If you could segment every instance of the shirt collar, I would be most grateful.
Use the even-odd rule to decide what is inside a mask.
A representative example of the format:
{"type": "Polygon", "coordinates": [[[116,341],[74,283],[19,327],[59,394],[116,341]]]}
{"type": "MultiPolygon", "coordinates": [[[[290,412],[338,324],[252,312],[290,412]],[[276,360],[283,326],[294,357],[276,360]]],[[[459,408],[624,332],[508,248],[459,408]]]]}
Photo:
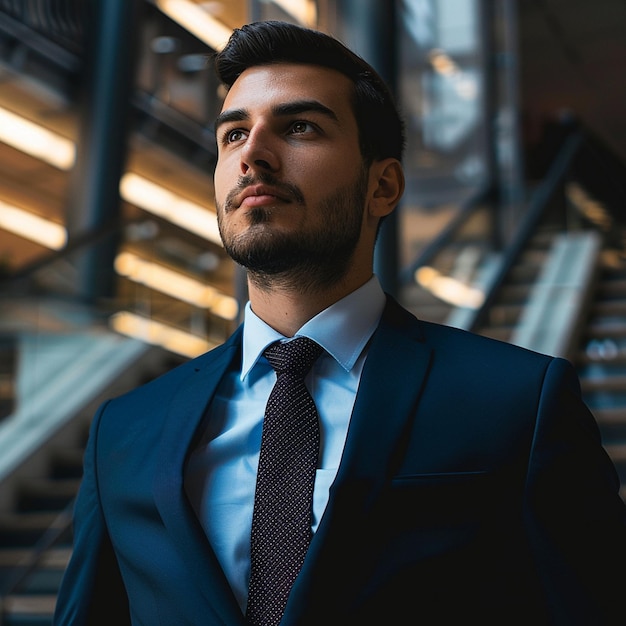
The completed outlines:
{"type": "MultiPolygon", "coordinates": [[[[376,276],[373,276],[367,283],[324,310],[303,325],[295,336],[306,336],[316,341],[347,371],[351,370],[377,326],[385,304],[385,295],[376,276]]],[[[258,360],[267,346],[276,341],[286,339],[283,335],[274,330],[256,315],[248,302],[245,308],[243,334],[243,355],[241,377],[242,381],[258,360]]]]}

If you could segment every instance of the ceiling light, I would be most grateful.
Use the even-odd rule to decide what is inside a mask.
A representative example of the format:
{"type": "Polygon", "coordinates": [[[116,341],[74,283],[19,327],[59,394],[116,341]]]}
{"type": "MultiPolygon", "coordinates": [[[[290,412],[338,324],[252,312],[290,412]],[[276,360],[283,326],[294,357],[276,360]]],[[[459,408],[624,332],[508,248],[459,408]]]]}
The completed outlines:
{"type": "Polygon", "coordinates": [[[139,340],[152,345],[158,345],[172,352],[191,358],[199,355],[216,346],[218,343],[212,343],[203,338],[187,332],[147,318],[142,317],[133,313],[123,311],[115,314],[109,320],[110,325],[116,332],[139,340]]]}
{"type": "Polygon", "coordinates": [[[19,150],[44,161],[60,169],[67,170],[71,169],[75,160],[75,146],[73,142],[39,125],[0,107],[0,141],[5,143],[19,150]]]}
{"type": "Polygon", "coordinates": [[[235,319],[238,313],[238,304],[235,298],[219,293],[218,290],[200,281],[170,269],[162,265],[148,261],[132,253],[122,252],[115,259],[115,268],[118,273],[137,283],[142,284],[155,290],[203,309],[207,309],[219,316],[229,320],[235,319]]]}
{"type": "Polygon", "coordinates": [[[483,291],[477,288],[469,286],[455,278],[444,275],[434,268],[427,266],[419,267],[415,274],[416,282],[435,296],[441,300],[458,307],[465,307],[474,309],[478,309],[483,303],[485,297],[483,291]]]}
{"type": "Polygon", "coordinates": [[[169,221],[216,244],[222,245],[218,227],[216,214],[210,210],[185,199],[153,182],[134,173],[126,173],[122,178],[120,184],[120,193],[125,200],[151,213],[169,221]]]}
{"type": "Polygon", "coordinates": [[[0,227],[37,243],[48,248],[58,250],[63,248],[67,241],[67,231],[63,226],[38,216],[28,211],[5,203],[0,200],[0,227]]]}
{"type": "Polygon", "coordinates": [[[448,76],[456,74],[459,72],[459,68],[452,58],[442,50],[438,49],[434,49],[429,52],[429,58],[434,70],[441,74],[448,76]]]}
{"type": "Polygon", "coordinates": [[[157,0],[157,5],[159,9],[199,39],[217,51],[222,49],[233,31],[211,15],[199,5],[188,0],[157,0]]]}
{"type": "Polygon", "coordinates": [[[462,71],[453,59],[446,53],[439,49],[434,49],[429,52],[429,59],[434,70],[442,76],[449,80],[453,81],[453,87],[460,97],[466,100],[475,100],[478,94],[478,86],[475,78],[462,71]]]}
{"type": "Polygon", "coordinates": [[[312,27],[316,25],[317,19],[317,9],[315,0],[273,0],[274,4],[278,5],[287,13],[296,19],[301,24],[312,27]]]}

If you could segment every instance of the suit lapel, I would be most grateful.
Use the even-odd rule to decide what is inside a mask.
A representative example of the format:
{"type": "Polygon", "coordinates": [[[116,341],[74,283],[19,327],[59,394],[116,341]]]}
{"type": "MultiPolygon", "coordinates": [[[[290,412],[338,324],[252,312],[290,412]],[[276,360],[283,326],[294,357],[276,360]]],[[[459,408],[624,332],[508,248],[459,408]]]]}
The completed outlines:
{"type": "Polygon", "coordinates": [[[369,537],[366,544],[359,529],[379,497],[381,490],[402,461],[407,432],[410,427],[431,362],[431,351],[424,341],[418,321],[389,297],[380,325],[372,338],[354,406],[343,456],[331,490],[328,505],[313,540],[302,571],[294,586],[287,608],[288,619],[284,623],[297,623],[306,616],[305,623],[323,623],[324,607],[337,601],[343,604],[357,594],[362,580],[368,574],[367,563],[371,563],[376,537],[369,537]]]}
{"type": "Polygon", "coordinates": [[[200,590],[223,623],[230,625],[242,623],[242,615],[223,572],[200,524],[185,494],[184,487],[184,468],[187,455],[209,403],[221,378],[240,349],[241,335],[240,329],[224,345],[211,352],[211,361],[205,366],[200,368],[180,388],[173,399],[163,427],[160,442],[159,461],[153,486],[155,501],[165,526],[172,536],[189,571],[194,573],[193,579],[201,583],[200,590]]]}
{"type": "Polygon", "coordinates": [[[401,460],[406,431],[411,425],[421,390],[430,366],[431,350],[425,345],[418,321],[393,300],[389,299],[379,326],[372,339],[356,398],[344,452],[335,483],[338,487],[345,481],[357,477],[367,480],[374,489],[368,496],[368,501],[376,496],[376,487],[382,485],[394,471],[401,460]]]}

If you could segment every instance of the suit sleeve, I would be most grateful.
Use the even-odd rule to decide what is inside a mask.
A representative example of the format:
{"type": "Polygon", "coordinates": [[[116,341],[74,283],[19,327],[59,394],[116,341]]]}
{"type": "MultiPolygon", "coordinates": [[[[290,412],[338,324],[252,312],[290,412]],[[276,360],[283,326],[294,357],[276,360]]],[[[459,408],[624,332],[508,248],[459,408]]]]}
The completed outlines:
{"type": "Polygon", "coordinates": [[[548,367],[539,401],[536,427],[531,453],[525,503],[525,512],[532,547],[554,623],[570,626],[576,624],[612,625],[626,623],[623,595],[626,585],[626,508],[619,494],[619,480],[613,464],[602,447],[599,430],[592,415],[581,399],[579,382],[572,366],[564,359],[554,359],[548,367]]]}
{"type": "Polygon", "coordinates": [[[130,623],[128,601],[116,558],[108,534],[99,496],[97,470],[97,443],[99,424],[106,405],[105,403],[94,416],[84,458],[84,474],[76,501],[74,513],[74,540],[72,556],[65,572],[59,593],[53,622],[54,626],[81,626],[110,625],[123,626],[130,623]]]}

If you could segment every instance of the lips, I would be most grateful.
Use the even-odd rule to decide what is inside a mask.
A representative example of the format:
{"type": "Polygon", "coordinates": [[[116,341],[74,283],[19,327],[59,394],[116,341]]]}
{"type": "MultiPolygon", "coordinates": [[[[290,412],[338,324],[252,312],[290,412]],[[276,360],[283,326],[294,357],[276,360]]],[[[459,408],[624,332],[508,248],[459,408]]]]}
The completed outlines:
{"type": "Polygon", "coordinates": [[[251,185],[247,187],[235,198],[234,207],[247,206],[260,206],[273,203],[277,201],[284,202],[291,202],[292,198],[288,195],[286,191],[270,186],[260,184],[256,185],[251,185]]]}

